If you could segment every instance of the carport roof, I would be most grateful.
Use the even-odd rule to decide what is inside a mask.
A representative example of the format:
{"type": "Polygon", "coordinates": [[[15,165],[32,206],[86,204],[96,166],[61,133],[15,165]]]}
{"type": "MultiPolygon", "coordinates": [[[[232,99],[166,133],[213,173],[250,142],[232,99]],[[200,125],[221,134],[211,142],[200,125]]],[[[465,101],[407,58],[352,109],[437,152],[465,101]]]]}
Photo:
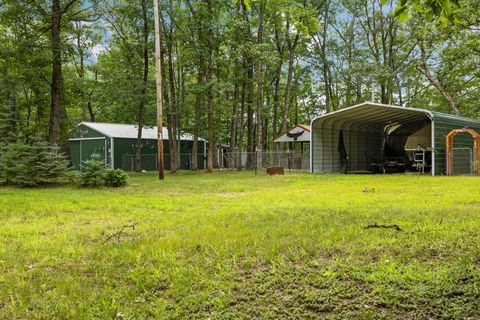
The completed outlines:
{"type": "Polygon", "coordinates": [[[449,122],[453,122],[466,127],[470,126],[477,127],[480,125],[480,121],[452,115],[432,111],[424,109],[412,108],[382,104],[370,102],[366,102],[361,104],[346,108],[317,117],[312,120],[312,128],[316,127],[320,124],[327,126],[343,127],[345,125],[356,125],[359,130],[361,128],[366,130],[381,127],[387,124],[391,124],[395,123],[402,124],[409,123],[424,119],[429,119],[433,121],[438,120],[443,120],[449,122]]]}

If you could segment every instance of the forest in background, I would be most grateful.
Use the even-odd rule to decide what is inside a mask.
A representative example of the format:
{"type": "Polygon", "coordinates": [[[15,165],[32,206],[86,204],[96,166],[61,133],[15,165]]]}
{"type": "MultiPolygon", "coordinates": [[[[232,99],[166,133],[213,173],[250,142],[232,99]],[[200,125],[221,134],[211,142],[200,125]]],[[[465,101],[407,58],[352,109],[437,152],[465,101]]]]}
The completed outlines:
{"type": "MultiPolygon", "coordinates": [[[[211,145],[220,144],[249,152],[275,149],[272,138],[296,123],[308,123],[314,116],[370,100],[374,90],[376,102],[429,109],[475,118],[480,118],[480,1],[462,0],[456,8],[454,20],[441,17],[432,22],[417,13],[401,18],[392,15],[397,7],[397,1],[353,0],[160,0],[165,124],[168,128],[171,169],[178,166],[178,141],[174,138],[185,132],[208,139],[211,145]]],[[[39,137],[66,150],[66,142],[79,122],[90,121],[156,125],[153,1],[147,0],[1,0],[0,12],[0,138],[12,142],[28,142],[39,137]]]]}

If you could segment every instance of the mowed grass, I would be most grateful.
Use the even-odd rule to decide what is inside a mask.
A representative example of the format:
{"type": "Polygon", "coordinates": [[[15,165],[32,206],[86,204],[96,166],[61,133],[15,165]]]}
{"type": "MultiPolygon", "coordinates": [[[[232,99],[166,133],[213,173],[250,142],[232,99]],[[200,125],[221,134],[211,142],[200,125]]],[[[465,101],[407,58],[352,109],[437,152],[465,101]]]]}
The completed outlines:
{"type": "Polygon", "coordinates": [[[480,179],[473,177],[441,177],[390,175],[332,175],[288,174],[281,176],[256,175],[252,172],[217,172],[212,174],[200,173],[168,174],[164,182],[159,182],[154,174],[133,175],[126,189],[88,189],[68,186],[38,189],[0,188],[0,318],[7,319],[344,319],[350,318],[389,319],[462,318],[480,316],[480,179]],[[402,231],[391,229],[363,229],[367,224],[398,224],[402,231]],[[119,239],[105,240],[124,226],[136,222],[135,231],[128,227],[119,239]],[[376,192],[361,192],[365,187],[376,192]]]}

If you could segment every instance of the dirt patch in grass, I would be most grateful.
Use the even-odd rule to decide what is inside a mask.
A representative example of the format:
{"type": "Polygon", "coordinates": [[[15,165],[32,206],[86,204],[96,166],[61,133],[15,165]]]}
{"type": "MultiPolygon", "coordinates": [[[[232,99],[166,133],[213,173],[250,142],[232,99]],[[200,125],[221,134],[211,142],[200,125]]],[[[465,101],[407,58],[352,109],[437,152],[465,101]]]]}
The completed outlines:
{"type": "Polygon", "coordinates": [[[226,198],[234,198],[242,196],[243,196],[247,193],[241,192],[234,192],[236,193],[230,192],[224,192],[220,193],[217,193],[218,196],[226,198]]]}
{"type": "MultiPolygon", "coordinates": [[[[247,271],[242,269],[236,279],[236,284],[229,297],[230,301],[226,310],[212,314],[213,318],[232,317],[236,319],[249,319],[253,318],[268,319],[346,319],[363,318],[386,319],[430,319],[455,318],[474,313],[477,297],[473,287],[466,289],[469,293],[467,298],[465,291],[456,290],[451,292],[462,292],[462,294],[443,294],[434,283],[423,283],[419,289],[417,284],[406,284],[400,285],[393,283],[387,285],[359,279],[353,270],[345,270],[337,275],[325,271],[325,267],[311,267],[300,263],[280,266],[256,265],[247,271]],[[469,309],[462,309],[465,304],[469,305],[469,309]]],[[[467,281],[474,283],[474,278],[470,277],[467,281]]]]}

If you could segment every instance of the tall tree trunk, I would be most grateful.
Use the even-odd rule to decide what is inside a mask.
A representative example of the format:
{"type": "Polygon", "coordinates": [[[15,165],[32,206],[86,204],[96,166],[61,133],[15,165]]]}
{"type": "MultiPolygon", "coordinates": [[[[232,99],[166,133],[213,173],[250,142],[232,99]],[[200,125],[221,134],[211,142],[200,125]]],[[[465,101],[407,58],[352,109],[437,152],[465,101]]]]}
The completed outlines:
{"type": "Polygon", "coordinates": [[[82,120],[86,122],[87,116],[87,102],[85,98],[85,77],[84,56],[84,52],[82,48],[81,39],[81,23],[77,21],[75,25],[77,29],[76,40],[77,48],[80,62],[79,71],[78,70],[80,82],[81,89],[80,89],[82,113],[82,120]]]}
{"type": "Polygon", "coordinates": [[[427,55],[425,47],[422,40],[419,40],[418,42],[420,49],[421,55],[421,59],[420,66],[417,68],[427,79],[438,91],[442,96],[448,103],[450,107],[452,112],[456,115],[460,115],[460,108],[455,95],[450,93],[440,81],[432,74],[428,65],[427,59],[427,55]]]}
{"type": "MultiPolygon", "coordinates": [[[[141,161],[142,139],[142,131],[144,124],[144,119],[147,91],[148,71],[149,67],[148,54],[148,41],[149,31],[148,26],[147,7],[146,0],[141,0],[143,23],[143,74],[142,83],[141,98],[138,111],[138,126],[136,146],[136,157],[135,168],[137,172],[141,172],[141,161]]],[[[158,128],[158,130],[162,130],[162,128],[158,128]]]]}
{"type": "Polygon", "coordinates": [[[173,46],[173,32],[171,29],[170,33],[168,41],[167,39],[168,71],[168,79],[170,92],[169,109],[167,113],[167,127],[169,136],[170,166],[171,173],[175,173],[178,169],[178,156],[177,129],[177,105],[175,87],[175,78],[173,62],[173,52],[172,54],[173,46]]]}
{"type": "Polygon", "coordinates": [[[92,98],[92,93],[91,93],[88,95],[87,108],[89,115],[89,121],[94,122],[95,122],[95,116],[93,110],[92,101],[91,96],[92,98]]]}
{"type": "Polygon", "coordinates": [[[330,1],[328,0],[325,3],[324,13],[323,17],[322,40],[321,47],[322,69],[324,86],[325,94],[325,99],[326,111],[328,112],[332,111],[331,102],[332,99],[329,66],[326,49],[327,45],[327,41],[329,18],[328,20],[329,14],[329,9],[330,1]]]}
{"type": "Polygon", "coordinates": [[[205,0],[207,4],[208,12],[208,21],[209,21],[207,29],[207,45],[208,53],[206,81],[208,86],[207,91],[207,117],[208,137],[208,141],[207,172],[212,172],[214,165],[214,152],[217,150],[214,132],[215,128],[214,126],[213,93],[213,54],[214,48],[212,43],[214,34],[213,33],[212,25],[214,17],[213,14],[212,0],[205,0]]]}
{"type": "Polygon", "coordinates": [[[204,62],[203,57],[200,57],[198,65],[197,86],[198,84],[199,89],[196,95],[195,107],[195,111],[194,134],[192,148],[192,170],[197,172],[198,168],[198,140],[200,131],[201,119],[201,113],[203,110],[203,93],[205,80],[204,71],[204,62]]]}
{"type": "Polygon", "coordinates": [[[180,170],[182,164],[181,163],[181,142],[182,120],[182,107],[184,103],[184,78],[182,74],[182,70],[181,65],[178,58],[179,56],[178,45],[176,41],[175,46],[177,61],[177,92],[180,92],[177,96],[176,112],[177,128],[177,166],[180,170]]]}
{"type": "Polygon", "coordinates": [[[273,117],[272,128],[273,138],[277,138],[276,137],[279,133],[279,119],[278,114],[280,107],[280,85],[282,66],[282,61],[280,61],[276,69],[275,79],[274,83],[273,108],[273,117]]]}
{"type": "MultiPolygon", "coordinates": [[[[95,114],[93,110],[92,96],[94,92],[92,89],[88,94],[87,103],[87,110],[89,114],[89,119],[91,122],[95,122],[95,114]]],[[[98,71],[96,68],[93,70],[94,74],[94,82],[96,86],[98,82],[98,71]]]]}
{"type": "Polygon", "coordinates": [[[346,77],[346,89],[345,102],[345,106],[349,106],[353,105],[352,101],[354,100],[354,93],[355,91],[352,74],[350,71],[354,63],[355,37],[355,19],[352,19],[348,29],[348,33],[347,34],[348,38],[346,38],[345,45],[347,48],[347,55],[348,71],[346,77]]]}
{"type": "MultiPolygon", "coordinates": [[[[280,132],[279,127],[279,121],[280,99],[280,85],[282,66],[282,61],[280,60],[276,69],[273,93],[273,109],[272,132],[272,141],[277,137],[280,132]]],[[[280,150],[280,143],[273,142],[274,158],[275,164],[278,159],[278,154],[277,154],[280,150]]]]}
{"type": "Polygon", "coordinates": [[[247,167],[252,169],[255,163],[255,133],[254,114],[253,105],[254,101],[253,74],[253,67],[248,60],[247,65],[247,100],[246,98],[247,111],[247,167]]]}
{"type": "Polygon", "coordinates": [[[236,167],[235,150],[237,146],[237,125],[238,117],[239,95],[239,83],[237,75],[238,75],[238,66],[235,70],[235,78],[233,98],[232,111],[232,115],[230,123],[230,167],[232,169],[236,167]]]}
{"type": "Polygon", "coordinates": [[[246,5],[241,1],[243,16],[244,43],[247,49],[245,50],[244,57],[244,69],[246,72],[246,79],[247,77],[246,88],[247,91],[246,96],[247,120],[247,168],[253,168],[255,161],[255,135],[254,112],[254,94],[253,71],[254,66],[252,54],[249,48],[252,44],[252,38],[249,20],[246,5]]]}
{"type": "Polygon", "coordinates": [[[239,170],[243,169],[242,168],[242,157],[244,138],[244,130],[245,126],[244,119],[245,107],[246,93],[246,89],[247,85],[245,79],[243,79],[242,84],[242,91],[241,98],[240,111],[239,124],[237,127],[239,131],[238,136],[237,144],[240,150],[239,156],[238,169],[239,170]]]}
{"type": "Polygon", "coordinates": [[[355,92],[356,96],[356,102],[357,104],[361,102],[362,98],[362,82],[359,76],[357,76],[356,79],[356,88],[355,92]]]}
{"type": "Polygon", "coordinates": [[[295,55],[296,43],[298,40],[298,34],[295,39],[295,45],[291,46],[289,50],[289,56],[287,76],[287,80],[285,92],[285,97],[283,111],[283,115],[282,122],[281,131],[283,131],[287,130],[289,109],[291,95],[293,74],[294,64],[295,55]]]}
{"type": "Polygon", "coordinates": [[[62,67],[61,44],[61,26],[62,12],[60,0],[52,0],[52,17],[51,40],[52,68],[51,95],[51,104],[49,128],[49,144],[54,146],[59,138],[60,130],[66,117],[66,112],[62,111],[61,101],[62,89],[62,67]]]}
{"type": "Polygon", "coordinates": [[[384,104],[388,104],[388,97],[385,83],[380,83],[381,95],[381,103],[384,104]]]}
{"type": "Polygon", "coordinates": [[[212,75],[213,67],[213,63],[211,53],[209,59],[207,66],[207,71],[206,80],[208,87],[206,96],[207,108],[207,115],[208,137],[208,143],[207,166],[207,172],[213,172],[214,153],[216,150],[216,144],[214,134],[213,104],[212,75]]]}
{"type": "Polygon", "coordinates": [[[260,50],[260,56],[258,61],[257,70],[258,75],[257,80],[257,95],[256,128],[256,136],[257,140],[256,145],[258,150],[262,156],[262,160],[261,162],[263,165],[263,159],[262,150],[263,146],[262,141],[262,132],[263,110],[263,105],[264,101],[263,92],[263,62],[262,51],[263,51],[261,47],[263,43],[263,21],[265,1],[264,0],[260,0],[259,7],[259,23],[257,35],[257,44],[260,50]]]}

